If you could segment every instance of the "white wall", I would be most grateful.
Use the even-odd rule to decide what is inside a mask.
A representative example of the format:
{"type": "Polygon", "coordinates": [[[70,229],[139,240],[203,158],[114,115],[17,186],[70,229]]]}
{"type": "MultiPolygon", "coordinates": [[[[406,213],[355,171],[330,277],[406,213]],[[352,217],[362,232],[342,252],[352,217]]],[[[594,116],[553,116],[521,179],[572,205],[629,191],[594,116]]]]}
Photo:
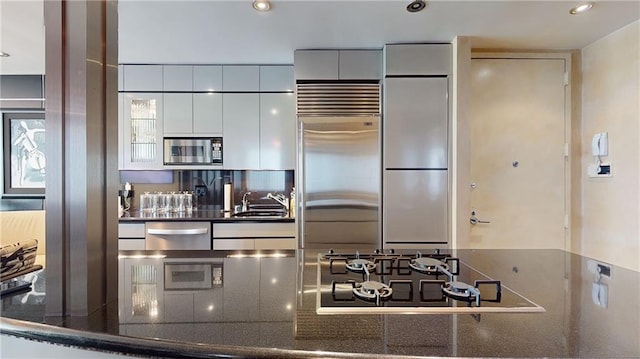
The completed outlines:
{"type": "Polygon", "coordinates": [[[640,272],[640,83],[640,20],[614,32],[582,49],[582,135],[581,174],[582,200],[581,237],[574,238],[573,249],[578,248],[580,254],[635,270],[640,272]],[[609,133],[609,155],[602,160],[611,163],[613,176],[609,178],[587,178],[587,166],[594,161],[591,151],[591,140],[594,133],[604,131],[609,133]]]}

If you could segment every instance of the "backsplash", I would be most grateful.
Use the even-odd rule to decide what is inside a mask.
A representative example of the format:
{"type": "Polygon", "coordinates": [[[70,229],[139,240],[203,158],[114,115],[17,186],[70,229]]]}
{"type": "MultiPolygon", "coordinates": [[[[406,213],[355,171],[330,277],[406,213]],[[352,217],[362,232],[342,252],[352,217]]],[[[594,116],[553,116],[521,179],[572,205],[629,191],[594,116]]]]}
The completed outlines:
{"type": "Polygon", "coordinates": [[[165,181],[149,181],[144,178],[157,178],[153,172],[168,172],[166,171],[121,171],[121,181],[123,189],[126,182],[130,182],[133,186],[134,193],[133,208],[139,208],[139,195],[145,192],[154,192],[191,191],[200,193],[195,198],[195,203],[198,207],[209,206],[222,206],[224,201],[223,194],[224,183],[233,183],[233,204],[241,204],[242,196],[248,191],[252,192],[247,197],[252,204],[276,204],[273,200],[265,199],[266,195],[270,192],[274,194],[279,193],[288,197],[294,185],[294,170],[269,171],[247,170],[174,170],[172,176],[163,175],[165,181]]]}

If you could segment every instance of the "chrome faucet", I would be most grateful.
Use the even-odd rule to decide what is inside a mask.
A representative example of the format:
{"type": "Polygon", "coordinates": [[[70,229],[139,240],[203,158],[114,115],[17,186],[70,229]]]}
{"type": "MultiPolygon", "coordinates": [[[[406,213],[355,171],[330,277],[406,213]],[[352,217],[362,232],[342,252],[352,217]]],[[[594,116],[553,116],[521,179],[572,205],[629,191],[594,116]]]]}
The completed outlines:
{"type": "Polygon", "coordinates": [[[253,192],[248,191],[246,192],[245,192],[242,198],[242,207],[241,211],[244,212],[248,211],[249,207],[249,202],[247,198],[247,196],[251,194],[253,192]]]}
{"type": "Polygon", "coordinates": [[[280,194],[273,195],[272,193],[268,193],[266,197],[274,200],[284,207],[288,213],[289,207],[289,203],[288,199],[284,195],[280,194]]]}

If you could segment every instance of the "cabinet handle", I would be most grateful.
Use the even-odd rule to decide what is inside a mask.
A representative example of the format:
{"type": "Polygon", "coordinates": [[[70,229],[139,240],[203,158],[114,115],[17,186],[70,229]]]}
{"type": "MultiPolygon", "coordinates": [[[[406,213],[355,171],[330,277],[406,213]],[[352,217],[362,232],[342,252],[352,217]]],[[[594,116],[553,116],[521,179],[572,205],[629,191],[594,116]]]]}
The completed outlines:
{"type": "Polygon", "coordinates": [[[157,235],[196,235],[209,233],[207,228],[194,228],[192,229],[148,229],[147,232],[148,234],[157,235]]]}

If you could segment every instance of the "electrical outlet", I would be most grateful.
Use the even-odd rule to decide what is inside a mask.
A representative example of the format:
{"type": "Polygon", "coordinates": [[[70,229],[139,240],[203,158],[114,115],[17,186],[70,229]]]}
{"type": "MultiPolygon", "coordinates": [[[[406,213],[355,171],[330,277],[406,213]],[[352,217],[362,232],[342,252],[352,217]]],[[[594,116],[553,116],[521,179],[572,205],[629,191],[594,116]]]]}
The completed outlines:
{"type": "Polygon", "coordinates": [[[207,193],[207,187],[203,185],[196,185],[195,188],[195,195],[198,197],[202,197],[206,195],[207,193]]]}

